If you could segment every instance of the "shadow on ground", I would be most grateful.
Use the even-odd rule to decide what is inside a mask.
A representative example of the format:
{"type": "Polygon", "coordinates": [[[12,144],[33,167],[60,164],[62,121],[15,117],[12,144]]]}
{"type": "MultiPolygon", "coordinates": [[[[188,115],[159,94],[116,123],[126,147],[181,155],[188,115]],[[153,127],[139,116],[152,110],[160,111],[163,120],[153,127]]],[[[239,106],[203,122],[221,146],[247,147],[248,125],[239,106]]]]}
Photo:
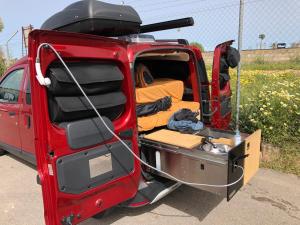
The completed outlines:
{"type": "Polygon", "coordinates": [[[111,224],[118,221],[124,217],[133,217],[137,216],[148,213],[147,214],[155,216],[166,217],[178,217],[182,218],[187,217],[195,217],[201,222],[214,208],[218,206],[223,199],[219,196],[203,191],[199,190],[186,186],[182,186],[168,196],[156,203],[152,205],[146,206],[139,208],[125,208],[117,207],[113,209],[110,213],[101,219],[91,219],[80,224],[82,225],[105,224],[111,224]],[[171,214],[163,212],[169,210],[154,210],[160,206],[165,205],[174,209],[171,214]]]}
{"type": "MultiPolygon", "coordinates": [[[[219,196],[212,194],[208,192],[199,190],[183,185],[182,186],[161,200],[156,203],[152,205],[145,206],[140,208],[131,208],[115,207],[107,214],[101,219],[90,219],[80,224],[83,225],[88,225],[111,224],[120,220],[124,217],[133,217],[138,216],[144,214],[148,214],[148,216],[155,216],[166,217],[167,220],[169,217],[176,218],[188,218],[192,217],[196,218],[201,222],[212,210],[218,206],[223,199],[219,196]],[[167,212],[171,210],[161,210],[162,205],[163,206],[174,209],[171,214],[167,212]],[[160,208],[159,211],[155,209],[160,208]]],[[[32,169],[36,170],[36,166],[33,165],[13,155],[8,154],[9,157],[31,168],[32,169]]]]}

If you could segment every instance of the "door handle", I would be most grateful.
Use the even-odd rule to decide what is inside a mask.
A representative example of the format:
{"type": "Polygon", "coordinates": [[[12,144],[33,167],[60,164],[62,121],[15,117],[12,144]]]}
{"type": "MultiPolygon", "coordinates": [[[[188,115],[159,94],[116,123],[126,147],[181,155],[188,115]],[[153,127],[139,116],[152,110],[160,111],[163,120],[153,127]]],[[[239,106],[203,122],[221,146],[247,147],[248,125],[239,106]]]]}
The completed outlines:
{"type": "Polygon", "coordinates": [[[11,111],[7,113],[10,115],[8,116],[15,116],[16,114],[16,112],[11,111]]]}
{"type": "Polygon", "coordinates": [[[30,129],[31,125],[31,119],[30,115],[26,115],[27,124],[27,128],[30,129]]]}

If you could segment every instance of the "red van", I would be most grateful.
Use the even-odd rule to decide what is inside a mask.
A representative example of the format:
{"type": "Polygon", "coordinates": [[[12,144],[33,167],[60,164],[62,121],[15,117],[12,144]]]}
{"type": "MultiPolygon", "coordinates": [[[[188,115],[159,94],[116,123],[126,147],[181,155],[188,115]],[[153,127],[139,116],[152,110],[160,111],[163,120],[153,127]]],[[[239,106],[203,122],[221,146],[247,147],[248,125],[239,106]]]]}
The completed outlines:
{"type": "Polygon", "coordinates": [[[88,19],[74,16],[68,17],[79,21],[66,21],[65,14],[77,12],[74,7],[84,11],[85,7],[106,9],[104,13],[121,12],[133,19],[135,14],[130,6],[119,6],[93,1],[81,1],[73,4],[47,21],[43,26],[43,30],[34,30],[29,36],[29,56],[20,60],[7,71],[0,81],[0,154],[9,152],[37,164],[38,179],[42,187],[46,224],[76,224],[92,216],[99,217],[108,209],[118,205],[129,207],[138,207],[154,203],[183,184],[218,194],[230,200],[242,186],[246,184],[259,168],[260,130],[252,134],[241,134],[241,140],[236,142],[235,133],[229,130],[229,124],[231,120],[231,96],[229,68],[235,51],[231,46],[232,40],[216,46],[212,74],[212,82],[209,82],[201,52],[184,40],[155,40],[152,36],[138,34],[193,24],[192,18],[151,25],[142,26],[125,19],[114,24],[114,19],[95,20],[95,15],[88,19]],[[170,119],[183,108],[198,115],[197,121],[204,126],[197,130],[170,129],[170,119]],[[137,107],[155,108],[153,112],[138,115],[137,107]],[[166,97],[170,98],[168,106],[162,109],[156,105],[166,97]],[[144,84],[139,86],[139,73],[144,84]],[[41,82],[44,78],[48,79],[47,83],[41,82]],[[97,116],[94,107],[101,116],[97,116]]]}

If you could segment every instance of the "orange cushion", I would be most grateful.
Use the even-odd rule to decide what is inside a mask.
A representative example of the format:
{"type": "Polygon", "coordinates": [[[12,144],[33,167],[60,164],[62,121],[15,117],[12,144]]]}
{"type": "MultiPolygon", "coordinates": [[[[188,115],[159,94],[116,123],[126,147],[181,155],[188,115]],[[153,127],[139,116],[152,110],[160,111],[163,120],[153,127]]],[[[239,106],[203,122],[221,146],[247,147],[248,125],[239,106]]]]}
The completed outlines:
{"type": "Polygon", "coordinates": [[[173,97],[172,98],[172,102],[178,102],[182,100],[184,89],[184,84],[183,82],[179,80],[165,79],[157,79],[151,84],[146,87],[142,88],[136,88],[136,100],[137,104],[150,103],[154,102],[158,100],[167,96],[173,97]]]}
{"type": "Polygon", "coordinates": [[[174,113],[181,109],[186,108],[190,109],[195,112],[200,110],[200,104],[197,102],[178,101],[180,102],[173,102],[171,108],[170,108],[166,111],[161,111],[153,115],[138,118],[138,130],[141,131],[146,131],[154,129],[156,127],[164,126],[167,125],[170,118],[174,113]]]}

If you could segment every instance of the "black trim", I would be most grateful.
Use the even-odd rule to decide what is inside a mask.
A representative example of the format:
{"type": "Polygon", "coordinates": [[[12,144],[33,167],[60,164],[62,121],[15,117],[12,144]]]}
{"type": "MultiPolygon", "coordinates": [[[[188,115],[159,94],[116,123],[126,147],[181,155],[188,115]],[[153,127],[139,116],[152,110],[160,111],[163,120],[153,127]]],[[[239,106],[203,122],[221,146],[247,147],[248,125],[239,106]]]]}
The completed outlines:
{"type": "Polygon", "coordinates": [[[24,160],[34,165],[36,165],[36,158],[34,154],[27,152],[10,145],[0,142],[0,147],[4,150],[24,160]]]}
{"type": "Polygon", "coordinates": [[[200,86],[200,91],[201,107],[202,115],[201,113],[202,119],[205,123],[209,123],[210,122],[210,118],[209,116],[205,116],[203,115],[208,115],[210,112],[210,105],[209,101],[210,97],[210,92],[208,84],[209,84],[206,67],[205,63],[203,59],[199,59],[197,64],[198,68],[198,74],[200,86]]]}

